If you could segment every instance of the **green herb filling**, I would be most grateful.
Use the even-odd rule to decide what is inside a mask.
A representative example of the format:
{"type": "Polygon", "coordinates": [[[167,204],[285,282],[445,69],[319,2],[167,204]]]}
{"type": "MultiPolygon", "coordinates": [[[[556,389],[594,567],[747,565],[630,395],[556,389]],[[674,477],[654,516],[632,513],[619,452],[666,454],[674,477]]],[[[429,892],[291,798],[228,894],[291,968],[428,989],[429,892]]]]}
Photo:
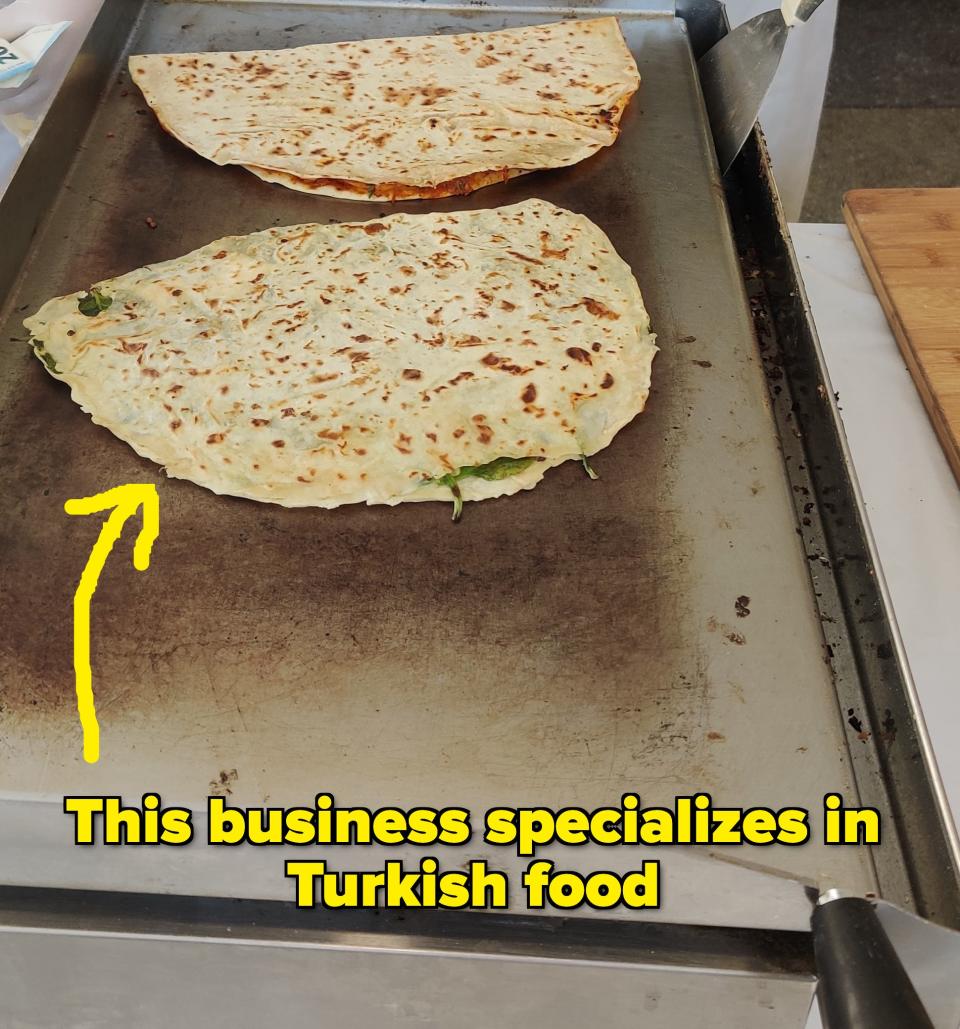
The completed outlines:
{"type": "Polygon", "coordinates": [[[38,340],[33,340],[32,344],[34,351],[37,356],[44,364],[48,370],[53,374],[60,374],[54,359],[45,349],[43,342],[38,340]]]}
{"type": "Polygon", "coordinates": [[[89,291],[80,297],[78,301],[78,310],[87,317],[94,317],[106,310],[111,306],[113,299],[105,295],[96,287],[92,287],[89,291]]]}
{"type": "Polygon", "coordinates": [[[469,477],[476,477],[489,481],[498,481],[520,473],[541,458],[533,457],[514,458],[510,457],[501,457],[482,465],[461,467],[458,471],[428,480],[429,482],[446,486],[451,489],[454,504],[453,521],[459,521],[462,514],[463,500],[459,485],[460,480],[469,477]]]}

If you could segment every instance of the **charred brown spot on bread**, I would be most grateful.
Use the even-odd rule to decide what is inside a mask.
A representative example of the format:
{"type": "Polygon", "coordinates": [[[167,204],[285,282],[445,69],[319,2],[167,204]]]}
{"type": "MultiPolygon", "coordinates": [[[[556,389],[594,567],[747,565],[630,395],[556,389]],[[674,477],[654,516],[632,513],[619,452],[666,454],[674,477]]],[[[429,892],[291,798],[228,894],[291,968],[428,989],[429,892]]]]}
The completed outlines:
{"type": "Polygon", "coordinates": [[[402,370],[402,378],[410,380],[417,380],[422,377],[422,373],[419,369],[411,368],[402,370]]]}
{"type": "Polygon", "coordinates": [[[483,444],[489,443],[493,437],[493,431],[487,423],[485,414],[478,414],[471,417],[474,423],[478,441],[483,444]]]}
{"type": "Polygon", "coordinates": [[[589,352],[578,347],[572,347],[565,350],[567,356],[581,363],[592,365],[592,359],[589,352]]]}
{"type": "Polygon", "coordinates": [[[544,263],[539,260],[520,253],[516,251],[510,250],[508,254],[530,264],[541,265],[544,263]]]}
{"type": "Polygon", "coordinates": [[[608,389],[612,387],[615,381],[612,375],[608,371],[601,382],[601,389],[608,389]]]}
{"type": "Polygon", "coordinates": [[[515,375],[524,375],[529,373],[533,369],[530,367],[523,367],[512,362],[509,358],[501,357],[492,353],[490,353],[480,360],[485,365],[492,368],[515,375]]]}
{"type": "Polygon", "coordinates": [[[226,437],[226,433],[222,432],[214,433],[207,436],[206,441],[207,444],[218,444],[224,441],[226,437]]]}
{"type": "Polygon", "coordinates": [[[602,303],[592,298],[587,297],[583,299],[582,303],[588,312],[595,316],[611,320],[618,320],[620,316],[615,312],[602,303]]]}
{"type": "Polygon", "coordinates": [[[532,383],[528,383],[521,394],[521,400],[526,404],[532,403],[536,400],[537,392],[535,385],[532,383]]]}

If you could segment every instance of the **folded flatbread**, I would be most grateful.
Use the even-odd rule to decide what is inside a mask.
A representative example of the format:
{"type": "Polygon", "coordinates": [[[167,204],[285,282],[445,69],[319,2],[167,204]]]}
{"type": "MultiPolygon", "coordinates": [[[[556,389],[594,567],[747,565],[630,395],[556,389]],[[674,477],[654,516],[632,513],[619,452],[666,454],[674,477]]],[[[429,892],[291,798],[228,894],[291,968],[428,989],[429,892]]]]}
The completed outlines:
{"type": "Polygon", "coordinates": [[[48,371],[71,386],[73,399],[95,420],[175,476],[218,492],[291,506],[335,507],[341,504],[489,498],[533,487],[551,466],[601,450],[645,406],[655,348],[637,282],[604,234],[589,219],[538,200],[499,209],[424,215],[400,214],[360,224],[300,225],[221,239],[187,255],[103,281],[88,291],[51,300],[24,322],[48,371]]]}
{"type": "Polygon", "coordinates": [[[166,130],[201,155],[220,165],[240,164],[262,178],[311,193],[354,198],[405,199],[457,195],[528,171],[573,165],[615,141],[622,112],[639,84],[639,74],[614,17],[477,33],[344,42],[270,51],[140,55],[129,58],[130,73],[166,130]]]}

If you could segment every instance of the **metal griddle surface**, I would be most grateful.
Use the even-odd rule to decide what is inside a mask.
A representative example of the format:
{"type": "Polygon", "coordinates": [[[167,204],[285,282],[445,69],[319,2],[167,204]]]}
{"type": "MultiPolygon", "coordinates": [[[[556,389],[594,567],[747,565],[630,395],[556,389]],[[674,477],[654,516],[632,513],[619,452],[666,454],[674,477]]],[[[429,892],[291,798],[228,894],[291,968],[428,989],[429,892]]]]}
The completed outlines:
{"type": "MultiPolygon", "coordinates": [[[[2,346],[2,437],[0,787],[29,795],[159,790],[169,802],[200,804],[212,787],[248,804],[310,803],[315,790],[333,790],[341,804],[600,805],[634,789],[650,804],[701,788],[728,804],[804,805],[816,814],[828,789],[855,797],[804,554],[801,550],[683,22],[664,16],[621,18],[644,83],[625,114],[619,143],[576,167],[526,176],[462,199],[390,205],[311,198],[208,163],[165,134],[124,72],[105,95],[11,304],[3,336],[24,338],[20,320],[47,299],[138,266],[178,256],[219,236],[304,221],[365,220],[396,210],[454,210],[508,204],[536,195],[588,216],[607,232],[641,285],[660,343],[648,409],[596,458],[597,483],[573,463],[555,470],[533,492],[468,506],[462,524],[452,525],[447,504],[295,511],[220,496],[172,479],[88,419],[21,343],[2,346]],[[131,524],[110,561],[94,602],[92,656],[104,755],[98,766],[82,765],[71,667],[71,596],[100,523],[63,515],[63,501],[135,480],[159,484],[162,528],[149,572],[137,575],[130,566],[131,524]],[[739,596],[749,596],[749,616],[736,614],[739,596]]],[[[180,2],[151,4],[127,52],[276,48],[340,39],[487,29],[552,20],[550,15],[503,11],[180,2]]],[[[875,884],[864,850],[813,845],[744,852],[741,857],[862,890],[875,884]]],[[[238,888],[255,896],[290,896],[278,859],[238,888]]],[[[605,865],[611,852],[577,848],[559,858],[568,866],[605,865]]],[[[38,874],[26,859],[3,876],[31,882],[38,874]]],[[[111,882],[122,889],[126,867],[114,861],[111,882]]]]}

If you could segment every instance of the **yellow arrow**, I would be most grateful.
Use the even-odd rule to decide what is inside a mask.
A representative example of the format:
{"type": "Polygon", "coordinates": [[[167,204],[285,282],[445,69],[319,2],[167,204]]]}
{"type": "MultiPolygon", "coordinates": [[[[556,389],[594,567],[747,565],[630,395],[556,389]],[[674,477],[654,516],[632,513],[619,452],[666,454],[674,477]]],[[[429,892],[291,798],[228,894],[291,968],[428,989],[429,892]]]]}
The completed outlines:
{"type": "Polygon", "coordinates": [[[148,569],[152,546],[159,533],[159,498],[154,484],[125,484],[94,496],[67,500],[63,506],[68,515],[87,515],[113,509],[104,523],[81,576],[74,597],[74,664],[78,710],[83,733],[83,755],[86,762],[95,764],[99,759],[99,725],[97,720],[92,685],[92,673],[90,661],[90,614],[91,602],[107,559],[115,543],[120,537],[125,521],[143,507],[142,526],[133,547],[133,565],[139,572],[148,569]]]}

